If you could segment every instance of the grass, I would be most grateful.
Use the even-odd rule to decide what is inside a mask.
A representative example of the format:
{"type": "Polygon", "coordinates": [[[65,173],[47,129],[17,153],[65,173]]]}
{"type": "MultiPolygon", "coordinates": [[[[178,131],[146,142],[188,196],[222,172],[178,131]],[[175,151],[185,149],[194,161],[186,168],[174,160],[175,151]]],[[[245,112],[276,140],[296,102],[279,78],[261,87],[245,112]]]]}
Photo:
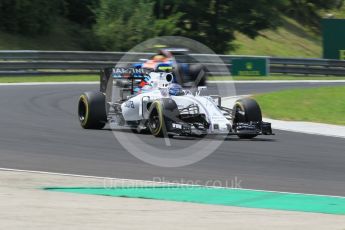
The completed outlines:
{"type": "Polygon", "coordinates": [[[307,30],[307,29],[291,19],[285,18],[283,24],[275,30],[265,30],[261,32],[259,36],[254,39],[252,39],[240,33],[236,33],[236,39],[234,43],[236,50],[229,54],[246,55],[275,56],[284,57],[309,57],[320,58],[322,55],[321,37],[307,30]]]}
{"type": "Polygon", "coordinates": [[[264,116],[275,119],[286,120],[315,122],[332,124],[345,125],[345,104],[344,100],[345,96],[345,86],[336,86],[332,87],[324,87],[305,89],[299,89],[287,90],[254,96],[260,105],[263,112],[264,116]]]}

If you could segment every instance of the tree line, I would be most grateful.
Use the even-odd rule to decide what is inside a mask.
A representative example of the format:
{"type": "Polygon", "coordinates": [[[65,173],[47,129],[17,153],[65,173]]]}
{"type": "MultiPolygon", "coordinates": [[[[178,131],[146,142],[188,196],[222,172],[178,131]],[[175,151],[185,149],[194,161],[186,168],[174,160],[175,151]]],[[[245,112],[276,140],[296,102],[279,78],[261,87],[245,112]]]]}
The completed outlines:
{"type": "Polygon", "coordinates": [[[200,41],[219,53],[224,53],[232,48],[231,42],[234,38],[234,32],[238,31],[252,38],[256,37],[261,30],[278,27],[284,15],[291,17],[317,31],[322,11],[341,7],[344,0],[227,0],[48,0],[0,0],[0,30],[16,34],[21,34],[29,36],[37,36],[49,32],[56,20],[63,18],[78,25],[80,41],[93,48],[116,51],[125,51],[142,41],[156,36],[171,35],[185,36],[200,41]],[[95,46],[90,46],[91,42],[95,46]]]}

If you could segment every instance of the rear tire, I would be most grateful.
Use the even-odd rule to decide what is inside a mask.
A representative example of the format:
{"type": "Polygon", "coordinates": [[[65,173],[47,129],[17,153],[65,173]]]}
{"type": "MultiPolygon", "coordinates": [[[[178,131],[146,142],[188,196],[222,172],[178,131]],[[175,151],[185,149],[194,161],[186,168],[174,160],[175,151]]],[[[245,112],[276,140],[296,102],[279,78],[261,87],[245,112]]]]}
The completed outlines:
{"type": "Polygon", "coordinates": [[[78,115],[81,126],[85,129],[102,129],[105,125],[107,121],[106,111],[105,106],[105,96],[103,93],[99,92],[85,92],[80,96],[78,106],[78,115]]]}
{"type": "MultiPolygon", "coordinates": [[[[245,98],[243,99],[237,100],[233,108],[233,123],[244,122],[258,122],[262,121],[262,115],[261,110],[258,104],[254,99],[249,98],[245,98]]],[[[257,136],[256,134],[240,134],[237,136],[241,139],[251,139],[257,136]]]]}

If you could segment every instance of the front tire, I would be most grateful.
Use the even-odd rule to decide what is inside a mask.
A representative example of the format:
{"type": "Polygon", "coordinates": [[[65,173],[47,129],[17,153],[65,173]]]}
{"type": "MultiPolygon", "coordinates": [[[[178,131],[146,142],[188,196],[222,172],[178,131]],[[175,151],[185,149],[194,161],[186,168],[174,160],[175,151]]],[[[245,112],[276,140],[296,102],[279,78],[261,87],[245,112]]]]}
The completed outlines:
{"type": "MultiPolygon", "coordinates": [[[[261,110],[258,104],[254,99],[249,98],[245,98],[243,99],[237,100],[233,108],[233,123],[246,122],[244,123],[254,122],[258,122],[262,121],[262,115],[261,110]]],[[[251,139],[257,136],[256,134],[240,134],[237,136],[241,139],[251,139]]]]}
{"type": "Polygon", "coordinates": [[[156,137],[172,137],[173,135],[168,133],[171,127],[172,122],[177,120],[178,118],[179,113],[178,108],[175,101],[169,98],[163,98],[161,99],[153,102],[150,107],[149,112],[148,127],[152,135],[156,137]]]}
{"type": "Polygon", "coordinates": [[[164,122],[163,110],[162,105],[160,101],[155,101],[151,104],[150,108],[150,112],[149,116],[148,125],[150,132],[156,137],[164,137],[164,129],[166,129],[164,122]]]}
{"type": "Polygon", "coordinates": [[[85,129],[102,129],[105,125],[107,121],[106,111],[105,104],[105,96],[103,93],[99,92],[85,92],[80,96],[78,104],[78,115],[81,126],[85,129]]]}

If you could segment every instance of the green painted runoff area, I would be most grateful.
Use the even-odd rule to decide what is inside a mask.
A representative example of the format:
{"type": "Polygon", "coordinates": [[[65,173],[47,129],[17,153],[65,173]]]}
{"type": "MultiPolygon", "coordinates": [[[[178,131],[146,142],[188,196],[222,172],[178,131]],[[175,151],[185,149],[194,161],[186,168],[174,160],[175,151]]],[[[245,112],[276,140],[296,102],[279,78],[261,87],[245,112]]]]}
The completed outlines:
{"type": "Polygon", "coordinates": [[[345,215],[345,198],[341,197],[287,193],[263,191],[221,188],[214,188],[194,186],[165,186],[161,187],[122,187],[108,188],[58,187],[54,187],[44,188],[45,190],[54,191],[98,195],[119,197],[151,199],[184,202],[219,205],[253,208],[295,211],[332,214],[345,215]]]}

